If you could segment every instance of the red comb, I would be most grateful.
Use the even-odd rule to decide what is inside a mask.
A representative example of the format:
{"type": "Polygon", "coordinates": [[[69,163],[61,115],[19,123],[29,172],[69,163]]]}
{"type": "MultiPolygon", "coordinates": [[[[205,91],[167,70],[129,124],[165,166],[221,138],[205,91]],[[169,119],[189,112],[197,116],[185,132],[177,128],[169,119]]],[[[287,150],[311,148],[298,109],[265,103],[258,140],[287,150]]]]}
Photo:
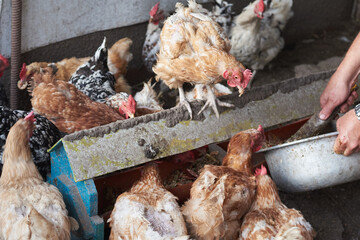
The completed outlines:
{"type": "Polygon", "coordinates": [[[32,110],[24,119],[28,121],[30,121],[35,122],[35,118],[34,113],[32,110]]]}
{"type": "Polygon", "coordinates": [[[20,72],[19,76],[21,80],[26,80],[26,69],[27,71],[26,67],[26,63],[23,63],[22,68],[20,72]]]}
{"type": "Polygon", "coordinates": [[[266,175],[267,174],[267,170],[265,166],[263,165],[261,165],[261,168],[257,168],[255,171],[255,176],[262,175],[266,175]]]}
{"type": "Polygon", "coordinates": [[[151,17],[154,17],[157,12],[158,11],[160,2],[159,2],[155,4],[150,11],[149,14],[151,17]]]}
{"type": "Polygon", "coordinates": [[[128,105],[130,109],[134,109],[135,111],[136,107],[136,102],[131,94],[130,96],[129,94],[128,101],[128,105]]]}
{"type": "Polygon", "coordinates": [[[260,12],[264,12],[265,8],[265,5],[263,0],[260,0],[258,5],[258,9],[260,12]]]}

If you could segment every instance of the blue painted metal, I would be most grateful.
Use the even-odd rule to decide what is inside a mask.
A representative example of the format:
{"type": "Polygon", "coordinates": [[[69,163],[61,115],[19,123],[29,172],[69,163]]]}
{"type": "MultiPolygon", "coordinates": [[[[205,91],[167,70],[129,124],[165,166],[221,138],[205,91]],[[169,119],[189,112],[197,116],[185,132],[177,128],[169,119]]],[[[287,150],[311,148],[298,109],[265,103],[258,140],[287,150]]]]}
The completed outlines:
{"type": "Polygon", "coordinates": [[[48,178],[48,182],[56,186],[62,194],[70,216],[74,218],[78,221],[80,228],[76,233],[71,236],[71,240],[84,239],[104,240],[104,220],[98,216],[98,197],[96,188],[93,180],[92,179],[76,182],[74,181],[73,174],[66,152],[63,146],[62,139],[49,150],[51,158],[51,174],[48,178]]]}

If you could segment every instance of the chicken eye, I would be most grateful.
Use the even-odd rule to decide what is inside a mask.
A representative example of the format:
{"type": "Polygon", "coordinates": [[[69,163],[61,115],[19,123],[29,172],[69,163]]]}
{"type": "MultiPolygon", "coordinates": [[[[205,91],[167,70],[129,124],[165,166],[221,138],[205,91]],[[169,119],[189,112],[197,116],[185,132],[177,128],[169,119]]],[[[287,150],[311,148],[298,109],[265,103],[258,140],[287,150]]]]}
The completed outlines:
{"type": "Polygon", "coordinates": [[[235,79],[238,79],[238,76],[235,76],[235,79]]]}

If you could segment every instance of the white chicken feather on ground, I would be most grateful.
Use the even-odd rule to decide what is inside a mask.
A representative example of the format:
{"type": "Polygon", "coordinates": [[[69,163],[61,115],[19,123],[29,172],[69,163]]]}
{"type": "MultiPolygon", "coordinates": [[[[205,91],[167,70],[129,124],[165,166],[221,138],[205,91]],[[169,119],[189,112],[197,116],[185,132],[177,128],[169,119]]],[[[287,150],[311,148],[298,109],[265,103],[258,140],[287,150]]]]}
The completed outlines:
{"type": "Polygon", "coordinates": [[[247,67],[254,71],[263,69],[268,63],[276,57],[283,48],[285,44],[284,40],[281,35],[281,33],[289,19],[293,16],[292,6],[293,2],[292,0],[256,0],[248,5],[234,20],[234,25],[231,30],[230,35],[231,43],[232,47],[230,53],[233,55],[247,67]]]}

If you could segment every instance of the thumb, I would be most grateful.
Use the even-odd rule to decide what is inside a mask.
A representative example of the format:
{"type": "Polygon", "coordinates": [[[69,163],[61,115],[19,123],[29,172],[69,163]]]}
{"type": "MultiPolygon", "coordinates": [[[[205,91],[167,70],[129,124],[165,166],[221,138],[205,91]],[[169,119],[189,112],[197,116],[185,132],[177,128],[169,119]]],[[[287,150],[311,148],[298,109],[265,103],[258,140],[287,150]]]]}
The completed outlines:
{"type": "Polygon", "coordinates": [[[330,104],[326,104],[322,109],[319,114],[319,118],[322,120],[326,120],[332,113],[336,106],[330,104]]]}

